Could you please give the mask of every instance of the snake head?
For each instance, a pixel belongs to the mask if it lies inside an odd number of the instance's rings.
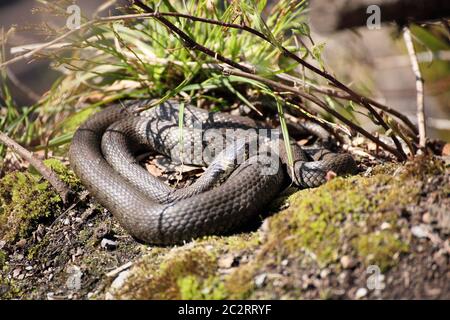
[[[299,187],[304,188],[311,188],[319,186],[336,176],[352,175],[357,173],[357,166],[352,156],[347,153],[337,154],[331,153],[317,161],[298,161],[294,163],[292,173],[289,173],[293,182]]]

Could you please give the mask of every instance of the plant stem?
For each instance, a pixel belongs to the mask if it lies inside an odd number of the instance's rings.
[[[419,148],[423,151],[425,151],[426,145],[426,122],[424,112],[424,80],[421,73],[417,57],[409,27],[405,26],[403,29],[403,36],[410,60],[412,69],[414,73],[416,78],[417,104],[417,117],[419,132]]]
[[[53,186],[60,196],[64,203],[68,202],[71,191],[67,184],[62,181],[57,175],[40,160],[37,158],[29,151],[13,140],[4,133],[0,131],[0,142],[4,144],[36,168],[37,171]]]
[[[291,86],[286,85],[263,77],[253,74],[248,73],[238,70],[234,69],[224,68],[224,74],[233,75],[239,76],[259,81],[279,90],[286,91],[290,92],[296,95],[304,98],[314,103],[338,119],[376,144],[396,156],[399,160],[403,160],[403,155],[395,148],[388,145],[361,127],[355,124],[346,118],[336,111],[331,108],[325,103],[315,96],[297,89]]]

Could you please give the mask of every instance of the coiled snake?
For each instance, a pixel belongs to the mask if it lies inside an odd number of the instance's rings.
[[[139,114],[134,114],[152,101],[148,100],[131,100],[121,104],[114,104],[91,116],[75,133],[69,152],[71,166],[82,182],[99,203],[106,207],[132,236],[144,242],[163,245],[178,243],[206,235],[223,234],[239,227],[258,215],[279,192],[292,181],[302,187],[316,187],[325,181],[327,172],[333,171],[339,175],[353,173],[356,166],[350,154],[335,154],[322,149],[314,155],[315,160],[306,152],[293,144],[294,171],[286,169],[287,157],[283,143],[275,143],[281,148],[267,161],[254,160],[260,155],[251,155],[248,148],[250,139],[244,144],[235,142],[258,126],[252,119],[218,112],[212,113],[187,105],[180,119],[178,102],[170,101],[159,105]],[[167,156],[171,156],[173,161],[209,166],[206,172],[192,185],[186,188],[174,190],[149,173],[139,165],[135,157],[144,148],[150,148]],[[217,153],[209,147],[224,137],[223,142],[235,139],[231,146],[216,149]],[[199,138],[199,134],[209,133],[211,139]],[[179,120],[183,120],[183,130],[180,135]],[[270,142],[268,150],[276,149]],[[242,156],[242,162],[236,159]]]

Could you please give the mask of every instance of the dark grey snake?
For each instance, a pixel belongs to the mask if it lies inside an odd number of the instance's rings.
[[[258,215],[277,194],[292,181],[302,187],[315,187],[326,181],[327,172],[332,171],[339,175],[354,173],[356,166],[350,154],[335,154],[322,149],[313,156],[293,144],[294,166],[292,172],[286,168],[287,157],[282,140],[274,145],[279,146],[276,152],[270,139],[256,145],[265,145],[273,157],[261,157],[266,161],[259,161],[258,154],[252,154],[249,147],[251,141],[257,141],[254,137],[250,139],[247,134],[258,125],[251,119],[218,112],[214,113],[186,105],[181,119],[179,115],[179,105],[171,100],[138,114],[134,114],[152,101],[148,100],[131,100],[124,103],[112,105],[93,115],[76,131],[71,144],[69,155],[72,168],[96,200],[110,211],[130,234],[142,241],[154,244],[172,244],[207,235],[223,234],[239,227]],[[141,167],[136,159],[136,154],[145,148],[150,148],[179,162],[209,166],[206,172],[192,185],[183,189],[172,189]],[[211,137],[198,139],[197,134],[208,132]],[[180,137],[179,120],[183,120],[183,131]],[[217,146],[231,141],[235,141],[221,148]],[[242,143],[242,137],[247,137],[246,143]],[[236,160],[242,156],[241,162]]]

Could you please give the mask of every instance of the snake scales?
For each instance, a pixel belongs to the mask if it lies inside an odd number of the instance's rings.
[[[313,187],[325,182],[327,172],[331,170],[338,174],[354,173],[356,166],[350,154],[335,154],[321,149],[312,157],[302,149],[293,145],[294,168],[292,172],[286,168],[287,156],[282,143],[275,157],[279,164],[269,175],[267,169],[273,162],[253,161],[257,156],[248,154],[247,145],[235,143],[216,152],[204,152],[218,137],[222,137],[232,129],[231,139],[244,136],[248,130],[258,126],[252,119],[217,112],[211,113],[188,105],[184,107],[183,130],[180,138],[179,119],[179,105],[171,100],[139,114],[135,113],[151,100],[131,100],[121,104],[112,105],[93,115],[75,132],[69,152],[71,166],[82,182],[99,203],[106,207],[132,236],[144,242],[163,245],[178,243],[206,235],[226,233],[243,225],[260,213],[275,196],[292,181],[302,187]],[[209,166],[204,175],[192,185],[183,189],[172,189],[141,167],[134,157],[146,147],[168,156],[174,161]],[[200,139],[200,144],[196,144],[198,132],[212,132],[212,140]],[[235,157],[246,154],[239,163]],[[196,131],[192,128],[200,124],[202,129]],[[192,149],[184,154],[183,150],[193,145]]]

